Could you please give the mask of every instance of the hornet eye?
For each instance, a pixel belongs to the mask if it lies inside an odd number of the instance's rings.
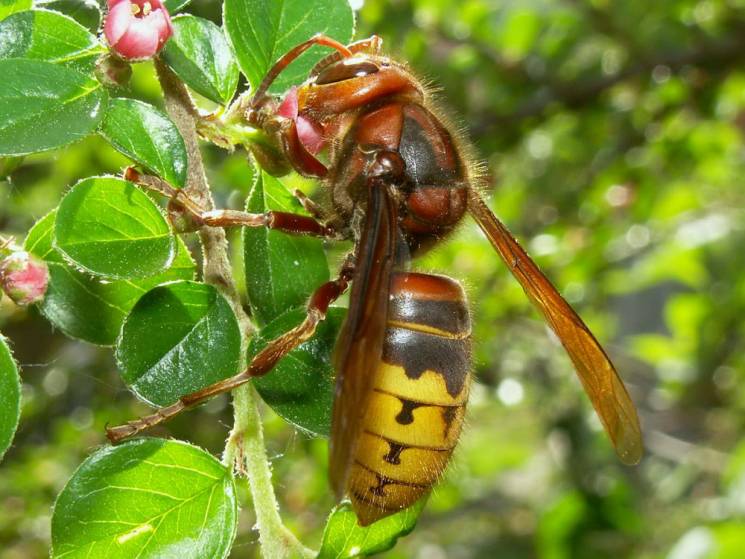
[[[367,60],[356,59],[352,58],[343,60],[333,64],[321,72],[317,77],[315,81],[316,85],[321,85],[334,83],[353,78],[367,76],[367,75],[376,73],[380,70],[376,64]]]

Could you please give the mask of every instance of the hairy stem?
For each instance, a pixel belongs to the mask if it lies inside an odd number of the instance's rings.
[[[267,457],[258,405],[258,398],[251,383],[234,390],[234,425],[226,444],[223,460],[226,465],[232,465],[248,479],[253,499],[263,557],[280,559],[294,557],[313,557],[313,553],[302,545],[282,523],[275,493],[272,485],[270,465]],[[158,77],[163,90],[166,110],[184,139],[188,157],[188,173],[185,193],[207,211],[214,209],[214,202],[206,176],[197,133],[198,113],[185,86],[162,61],[156,59],[155,64]],[[248,336],[255,330],[242,306],[233,276],[228,253],[228,244],[224,229],[204,226],[199,231],[203,254],[203,278],[206,283],[213,285],[226,297],[236,315],[243,334],[242,338],[240,370],[246,367],[246,349]]]
[[[250,383],[234,391],[235,423],[226,448],[224,459],[231,460],[236,452],[242,454],[239,468],[245,468],[244,472],[248,477],[259,529],[259,537],[263,556],[269,559],[311,558],[316,556],[315,552],[303,546],[291,532],[282,523],[271,480],[271,473],[267,459],[262,426],[257,404],[258,394]]]

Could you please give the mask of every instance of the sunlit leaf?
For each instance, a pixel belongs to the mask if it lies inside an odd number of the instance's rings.
[[[95,59],[106,50],[91,33],[72,18],[53,11],[41,10],[32,10],[13,14],[0,22],[0,59],[19,58],[42,60],[59,64],[84,73],[92,72]]]
[[[124,98],[115,98],[110,101],[99,132],[108,141],[120,152],[148,168],[174,186],[181,187],[185,184],[187,172],[187,157],[185,144],[175,124],[163,112],[148,104],[137,100]]]
[[[345,502],[336,507],[329,517],[324,531],[322,544],[317,559],[343,559],[366,556],[392,549],[399,537],[409,534],[414,528],[420,513],[426,503],[426,499],[421,499],[415,505],[398,513],[380,520],[366,527],[360,526],[350,504]]]
[[[37,0],[35,3],[36,6],[59,12],[71,17],[90,31],[94,33],[98,31],[102,17],[98,2],[95,0]]]
[[[331,308],[325,321],[320,323],[314,336],[280,361],[268,374],[253,381],[262,398],[282,417],[304,430],[316,434],[328,436],[330,430],[331,416],[334,394],[334,372],[331,357],[339,330],[345,314],[344,309]],[[263,328],[253,337],[249,346],[249,357],[253,356],[266,346],[267,342],[297,326],[307,315],[305,309],[294,309],[282,315]]]
[[[184,82],[195,91],[217,103],[225,104],[229,102],[236,90],[239,74],[238,66],[222,30],[210,21],[190,15],[183,15],[173,19],[174,35],[166,44],[162,54],[165,61]]]
[[[31,9],[32,5],[32,0],[0,0],[0,20],[5,18],[14,13]]]
[[[175,255],[175,240],[165,219],[158,208],[145,193],[127,181],[111,177],[96,177],[83,180],[74,186],[62,200],[57,213],[54,246],[67,258],[86,271],[101,276],[120,279],[142,278],[157,274],[170,265]]]
[[[18,425],[20,412],[20,380],[17,366],[12,356],[5,339],[0,334],[0,460],[11,444]]]
[[[265,324],[290,309],[304,305],[314,290],[329,279],[328,265],[323,250],[322,242],[318,239],[304,236],[294,236],[265,228],[244,228],[244,261],[249,302],[254,315],[260,324]],[[270,210],[307,214],[300,204],[276,178],[262,172],[257,177],[248,199],[247,210],[251,212],[264,212]]]
[[[316,34],[323,33],[345,44],[351,40],[354,28],[354,15],[347,0],[316,0],[311,5],[301,2],[279,2],[272,0],[226,0],[223,9],[224,27],[232,44],[242,71],[247,77],[251,87],[256,88],[272,65],[287,51]],[[331,50],[315,46],[301,56],[287,68],[275,82],[271,91],[279,92],[305,80],[312,66]]]
[[[171,557],[182,559],[225,558],[228,553],[236,531],[237,511],[234,483],[229,471],[215,458],[201,449],[181,442],[147,438],[131,441],[116,447],[105,447],[97,451],[79,467],[60,494],[54,508],[52,520],[52,557],[70,559],[100,557],[111,559],[148,559]]]
[[[227,301],[213,286],[195,282],[182,281],[156,287],[141,298],[126,319],[117,345],[116,356],[123,379],[138,396],[157,407],[173,403],[181,396],[195,391],[237,373],[241,343],[241,336],[236,317]]]
[[[41,313],[56,327],[68,336],[100,345],[113,345],[119,335],[123,321],[139,298],[155,286],[174,280],[190,280],[194,278],[195,264],[186,246],[179,237],[177,244],[177,252],[171,267],[156,275],[140,279],[104,280],[79,271],[69,264],[52,246],[56,210],[38,221],[29,233],[24,244],[25,249],[45,260],[50,272],[50,282],[44,299],[40,304]]]
[[[164,0],[163,4],[169,12],[172,15],[182,10],[191,3],[191,0]]]
[[[91,77],[51,62],[25,59],[0,59],[0,74],[3,78],[0,82],[0,155],[21,155],[53,149],[81,139],[94,131],[103,116],[107,95],[99,83]]]

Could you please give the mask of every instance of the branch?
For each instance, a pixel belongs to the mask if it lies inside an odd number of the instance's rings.
[[[271,481],[271,471],[266,451],[258,406],[258,396],[250,383],[234,391],[234,425],[226,444],[223,460],[226,465],[235,465],[239,473],[247,475],[253,499],[262,553],[266,558],[313,557],[313,553],[302,545],[283,524],[279,512],[278,504]],[[155,59],[155,65],[158,77],[164,93],[166,111],[177,126],[185,142],[188,158],[188,176],[184,190],[188,197],[206,210],[212,210],[215,206],[206,176],[197,133],[197,123],[200,117],[185,86],[160,59]],[[228,244],[224,229],[204,226],[199,231],[203,252],[203,278],[205,282],[218,288],[226,298],[234,311],[242,331],[241,358],[239,370],[245,368],[247,339],[255,329],[242,306],[233,276],[228,253]]]

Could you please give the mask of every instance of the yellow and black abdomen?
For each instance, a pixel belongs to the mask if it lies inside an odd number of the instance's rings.
[[[468,393],[470,370],[470,321],[465,294],[457,282],[447,277],[412,273],[398,273],[392,279],[386,334],[381,361],[376,370],[359,440],[356,445],[347,489],[360,523],[366,525],[410,506],[430,490],[444,470],[460,434]]]

